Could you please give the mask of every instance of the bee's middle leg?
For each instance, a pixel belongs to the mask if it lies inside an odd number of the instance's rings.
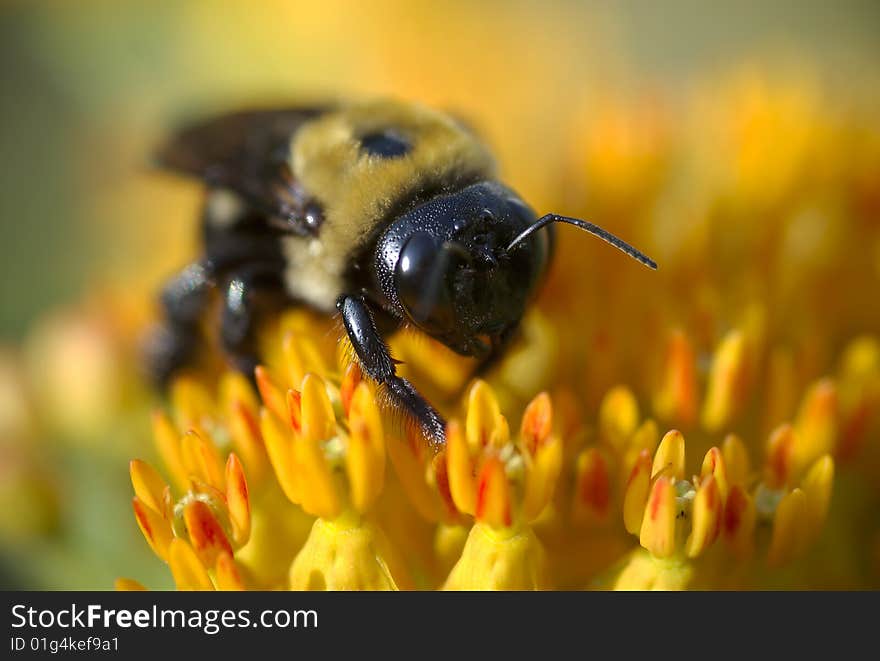
[[[253,380],[254,370],[259,363],[256,338],[257,323],[262,313],[271,308],[277,309],[286,298],[284,290],[282,270],[276,263],[261,263],[242,266],[227,276],[222,290],[223,300],[220,331],[221,343],[234,367]]]
[[[160,385],[166,384],[179,369],[188,365],[193,361],[201,337],[200,318],[207,305],[212,284],[210,264],[204,262],[196,262],[188,266],[164,287],[160,297],[163,314],[163,322],[149,335],[145,349],[146,367],[154,381]]]
[[[337,308],[341,314],[348,337],[352,344],[360,364],[369,377],[385,386],[391,399],[418,422],[422,431],[435,453],[445,446],[445,423],[441,416],[407,380],[397,375],[394,362],[383,339],[377,329],[371,312],[364,299],[358,296],[342,296],[337,303]]]

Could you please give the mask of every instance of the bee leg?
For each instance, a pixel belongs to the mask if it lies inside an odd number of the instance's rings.
[[[282,275],[278,265],[274,263],[249,264],[230,274],[222,291],[223,299],[220,333],[222,345],[234,367],[252,379],[254,378],[254,370],[259,361],[256,355],[256,322],[262,311],[269,307],[278,307],[279,299],[283,298],[283,288]]]
[[[352,344],[360,364],[368,376],[386,387],[389,398],[417,421],[422,431],[435,453],[445,446],[445,423],[441,416],[418,392],[410,382],[396,374],[395,363],[389,353],[387,346],[378,331],[372,314],[364,299],[358,296],[342,296],[337,303],[348,337]]]
[[[210,270],[207,264],[198,262],[188,266],[164,287],[160,299],[165,320],[147,339],[145,350],[145,359],[148,371],[155,382],[163,387],[177,370],[191,362],[198,346],[201,333],[199,325],[202,314],[207,305],[211,286]]]

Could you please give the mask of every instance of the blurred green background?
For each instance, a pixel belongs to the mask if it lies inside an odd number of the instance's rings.
[[[15,348],[51,309],[108,283],[133,299],[151,290],[192,251],[198,200],[196,187],[148,172],[150,150],[178,117],[246,104],[340,95],[393,94],[460,111],[485,132],[512,184],[532,200],[558,198],[562,178],[556,160],[569,149],[570,138],[556,115],[572,115],[595,90],[661,90],[672,99],[695,80],[710,80],[744,64],[798,70],[805,65],[830,87],[858,97],[867,81],[878,81],[880,57],[880,3],[872,0],[703,2],[696,0],[593,2],[517,0],[344,2],[100,0],[54,1],[4,2],[0,8],[0,64],[4,86],[0,116],[0,220],[3,240],[0,244],[0,342]],[[43,522],[5,538],[0,553],[0,579],[5,586],[110,587],[117,574],[135,575],[154,586],[168,585],[165,569],[152,557],[131,520],[125,462],[146,440],[146,412],[132,430],[106,424],[100,441],[88,440],[88,453],[72,428],[26,424],[31,441],[26,452],[5,448],[0,482],[6,519]],[[21,488],[15,466],[34,466],[34,474]],[[18,415],[14,392],[2,402],[5,417]],[[23,433],[5,420],[0,433]]]

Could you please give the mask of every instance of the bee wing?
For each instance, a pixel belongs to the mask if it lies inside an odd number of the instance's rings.
[[[210,179],[223,174],[231,178],[234,172],[244,177],[252,173],[247,171],[285,160],[290,139],[302,123],[326,111],[326,108],[296,108],[288,109],[254,110],[231,113],[207,120],[187,125],[173,135],[157,154],[157,163],[161,168]]]
[[[156,163],[160,168],[201,178],[210,185],[228,188],[241,194],[257,207],[271,213],[285,215],[284,201],[278,193],[289,181],[289,147],[291,138],[303,123],[327,111],[330,107],[305,107],[301,108],[252,110],[237,112],[184,126],[156,154]]]

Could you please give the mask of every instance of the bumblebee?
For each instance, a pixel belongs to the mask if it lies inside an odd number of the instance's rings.
[[[230,114],[184,128],[160,150],[159,163],[164,168],[201,179],[208,188],[202,222],[203,256],[167,284],[160,297],[165,319],[150,348],[151,369],[161,382],[193,360],[211,291],[218,290],[222,299],[219,330],[221,343],[233,366],[251,376],[255,365],[255,325],[267,307],[301,303],[328,314],[339,314],[362,371],[384,388],[391,402],[414,419],[435,451],[444,445],[445,422],[408,380],[398,376],[384,337],[403,325],[411,325],[463,355],[475,357],[484,368],[496,360],[510,342],[547,269],[553,248],[555,223],[569,223],[598,236],[650,268],[657,268],[652,260],[617,237],[586,221],[553,214],[539,216],[513,191],[497,180],[495,163],[487,149],[470,130],[452,117],[416,104],[383,100],[318,108],[271,109]]]

